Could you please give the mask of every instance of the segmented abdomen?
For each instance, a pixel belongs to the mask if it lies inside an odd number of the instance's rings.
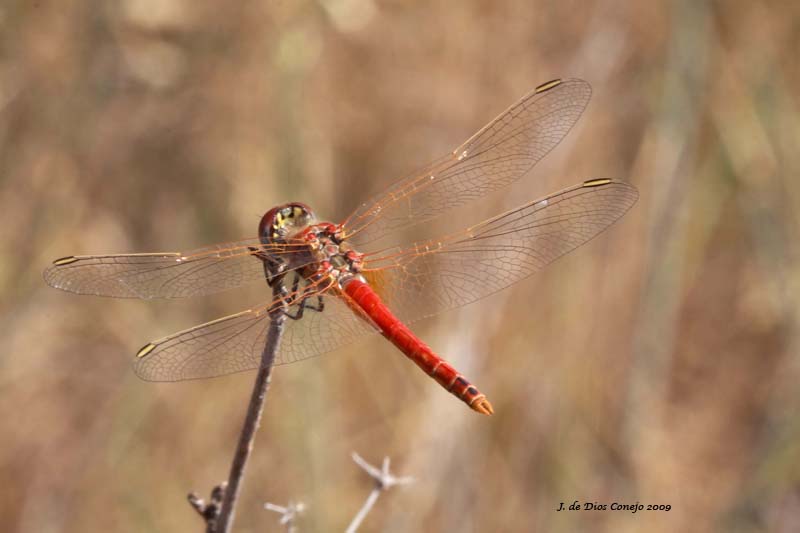
[[[389,340],[424,371],[436,380],[440,385],[466,403],[473,409],[484,414],[489,414],[493,412],[490,404],[484,395],[446,361],[434,353],[432,349],[412,333],[410,329],[397,318],[367,283],[355,277],[344,285],[344,292],[375,324],[384,336]]]

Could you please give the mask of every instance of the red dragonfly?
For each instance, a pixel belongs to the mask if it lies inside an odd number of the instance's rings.
[[[637,190],[629,184],[608,179],[592,179],[528,203],[457,233],[408,245],[388,246],[383,244],[402,229],[429,221],[450,209],[471,202],[520,178],[559,143],[579,118],[590,98],[591,86],[583,80],[553,80],[536,88],[448,155],[400,181],[337,224],[318,221],[311,208],[299,202],[271,208],[260,221],[257,238],[221,244],[186,252],[72,256],[57,259],[43,274],[48,285],[74,293],[126,298],[172,298],[208,294],[264,279],[278,294],[274,301],[149,342],[136,355],[134,370],[144,380],[169,381],[211,377],[258,368],[272,310],[281,305],[289,318],[275,364],[290,363],[336,349],[372,332],[379,332],[437,382],[480,414],[493,414],[491,403],[474,385],[412,333],[406,323],[476,301],[526,277],[596,236],[620,218],[638,199]]]

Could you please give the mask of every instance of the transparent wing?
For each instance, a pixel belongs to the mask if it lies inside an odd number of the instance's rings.
[[[263,264],[256,254],[266,254],[277,257],[287,254],[297,257],[298,245],[263,245],[257,238],[210,246],[187,252],[150,253],[82,256],[71,256],[56,260],[44,273],[44,279],[50,286],[79,294],[141,299],[186,297],[213,293],[236,287],[253,281],[266,279]]]
[[[391,187],[381,195],[361,205],[344,223],[345,235],[361,246],[381,238],[389,232],[433,218],[448,209],[463,205],[490,192],[501,188],[520,178],[557,145],[574,125],[587,105],[591,95],[591,86],[582,79],[551,81],[536,88],[482,129],[450,154]]]
[[[269,312],[272,304],[252,309],[191,328],[148,344],[139,351],[133,366],[137,375],[148,381],[175,381],[213,377],[258,368],[270,323]],[[348,304],[347,296],[332,290],[316,292],[311,288],[307,294],[312,305],[318,304],[317,296],[322,294],[324,305],[322,312],[307,308],[300,320],[286,319],[284,332],[275,361],[276,365],[291,363],[337,349],[377,330]],[[288,312],[295,314],[299,306],[293,304]]]
[[[591,95],[591,87],[582,80],[554,80],[537,88],[485,127],[450,155],[424,169],[421,173],[401,181],[373,201],[362,205],[344,224],[346,237],[353,236],[356,244],[365,244],[383,236],[389,231],[427,220],[449,208],[459,206],[516,180],[556,146],[578,119]],[[191,296],[221,291],[263,278],[263,265],[254,255],[260,251],[274,256],[285,252],[278,249],[266,249],[257,238],[184,252],[75,256],[58,259],[44,273],[45,281],[53,287],[81,294],[149,299]]]
[[[423,242],[403,250],[394,249],[366,256],[366,276],[401,320],[411,321],[448,309],[467,304],[503,288],[531,274],[594,237],[622,216],[636,201],[639,195],[633,186],[610,180],[591,180],[536,201],[445,238]],[[134,367],[140,378],[155,381],[172,381],[212,377],[257,368],[266,342],[270,310],[274,303],[203,324],[150,343],[139,351]],[[318,296],[322,296],[324,304],[321,311],[306,308],[302,320],[286,320],[284,335],[274,364],[291,363],[337,349],[377,330],[342,293],[334,288],[322,290],[302,278],[299,287],[289,298],[305,295],[310,306],[318,306]],[[296,303],[288,311],[293,315],[299,310]]]
[[[632,185],[611,180],[601,179],[588,181],[553,194],[486,221],[449,237],[422,242],[405,249],[392,249],[365,256],[365,275],[400,320],[408,322],[478,300],[530,275],[593,238],[619,219],[637,200],[638,192]]]

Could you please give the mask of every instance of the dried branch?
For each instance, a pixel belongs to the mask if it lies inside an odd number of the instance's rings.
[[[265,509],[276,512],[282,515],[280,520],[280,524],[285,525],[287,533],[296,533],[296,527],[295,520],[305,509],[305,505],[301,502],[294,503],[290,501],[287,507],[285,507],[269,503],[264,504]]]
[[[254,384],[249,405],[232,464],[228,481],[213,488],[211,500],[207,505],[194,493],[189,494],[189,502],[205,519],[208,533],[229,533],[234,519],[236,503],[238,499],[246,465],[254,444],[255,435],[260,423],[273,365],[283,332],[286,318],[284,306],[277,306],[270,310],[270,324],[260,366]],[[277,298],[280,294],[278,284],[276,284],[273,293]]]
[[[360,456],[356,452],[352,452],[352,459],[373,478],[375,482],[375,486],[367,498],[364,504],[348,526],[346,533],[355,533],[362,522],[374,505],[382,491],[387,491],[395,485],[402,485],[411,483],[415,480],[410,476],[401,477],[396,477],[390,473],[389,469],[390,465],[390,461],[389,457],[384,457],[382,468],[378,468],[368,463]]]
[[[211,495],[208,504],[194,492],[189,493],[188,500],[190,504],[204,519],[207,527],[206,529],[207,533],[213,533],[214,525],[219,514],[227,483],[223,482],[212,489]]]

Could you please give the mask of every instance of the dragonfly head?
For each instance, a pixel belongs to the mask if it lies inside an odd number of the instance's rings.
[[[272,208],[263,216],[259,225],[259,236],[263,244],[284,241],[316,222],[316,217],[310,207],[302,203],[294,202]]]

